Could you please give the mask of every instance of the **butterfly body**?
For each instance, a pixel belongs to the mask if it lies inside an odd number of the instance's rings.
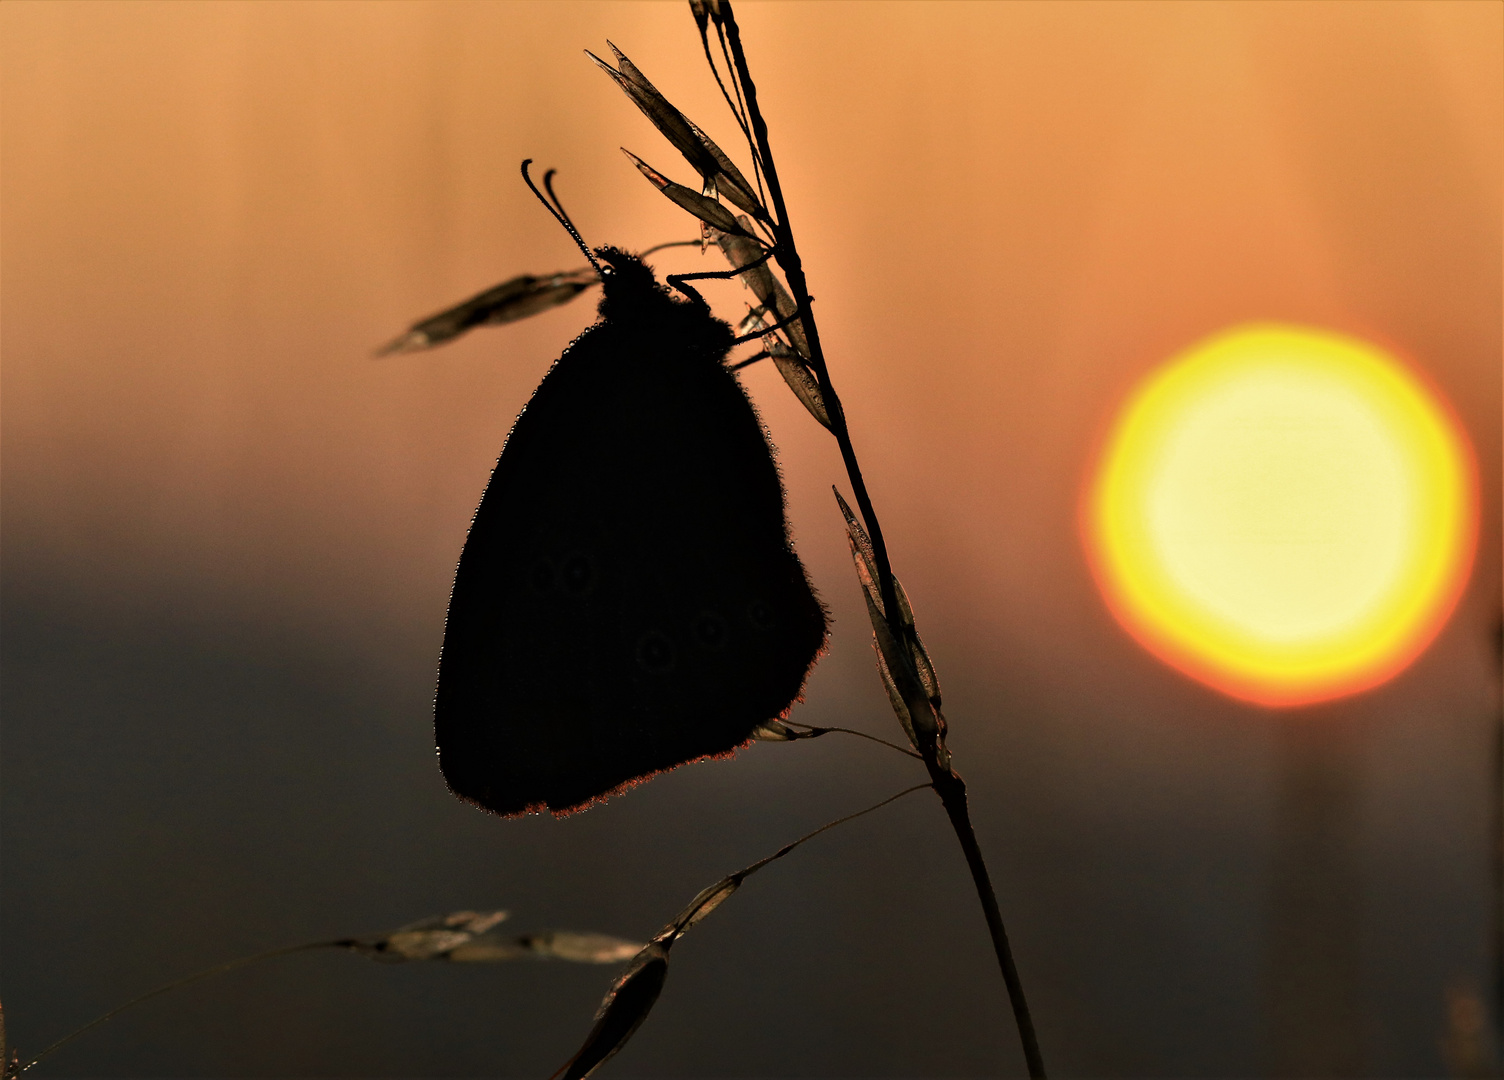
[[[697,758],[726,754],[747,741],[756,725],[788,710],[825,640],[826,617],[789,542],[780,480],[761,423],[724,359],[734,340],[730,328],[702,305],[674,299],[633,256],[603,248],[608,266],[600,320],[574,341],[544,379],[511,431],[474,519],[457,569],[440,665],[435,721],[441,769],[455,794],[500,814],[573,810],[659,771]]]

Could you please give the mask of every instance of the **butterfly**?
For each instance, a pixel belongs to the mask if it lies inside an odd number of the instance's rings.
[[[727,755],[747,742],[759,724],[787,713],[824,645],[828,619],[790,542],[781,481],[763,425],[726,359],[736,337],[691,288],[677,299],[639,258],[615,248],[587,249],[560,206],[556,214],[600,273],[604,292],[597,322],[572,342],[541,382],[508,436],[472,523],[457,568],[445,628],[435,703],[435,730],[441,771],[455,795],[501,815],[576,811],[660,772],[697,759]]]

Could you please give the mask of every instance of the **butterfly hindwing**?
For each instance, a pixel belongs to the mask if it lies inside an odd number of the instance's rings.
[[[499,813],[572,809],[664,768],[737,748],[757,724],[788,709],[825,639],[825,616],[788,541],[781,485],[761,424],[735,377],[721,364],[731,340],[730,330],[701,307],[671,300],[647,275],[651,290],[627,278],[615,291],[608,279],[603,321],[582,334],[546,376],[511,432],[470,529],[452,593],[436,702],[436,733],[444,775],[457,794]]]

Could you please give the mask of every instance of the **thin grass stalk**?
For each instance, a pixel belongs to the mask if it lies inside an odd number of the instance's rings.
[[[720,8],[736,69],[736,80],[742,85],[745,101],[775,218],[775,258],[786,277],[804,327],[811,354],[810,364],[820,382],[821,392],[854,494],[872,543],[880,578],[879,585],[887,613],[898,611],[889,560],[882,532],[867,490],[850,436],[843,408],[830,379],[813,313],[807,282],[793,238],[786,205],[771,150],[767,126],[758,104],[755,84],[751,78],[731,5],[723,2]]]
[[[972,875],[1010,1001],[1030,1077],[1045,1080],[1046,1071],[1021,979],[1018,973],[993,887],[969,817],[964,781],[952,771],[942,778],[936,776],[937,770],[931,766],[933,783],[954,829]]]
[[[831,381],[813,314],[807,282],[793,236],[764,117],[761,112],[731,3],[722,0],[720,11],[757,148],[774,213],[776,235],[775,257],[785,276],[801,318],[810,350],[809,363],[820,383],[821,392],[852,488],[872,545],[886,617],[896,636],[900,634],[899,610],[891,567],[877,516],[866,489],[841,403]],[[974,882],[1009,997],[1030,1077],[1044,1080],[1046,1072],[1023,987],[1016,968],[994,890],[969,815],[964,781],[952,769],[940,765],[933,739],[919,746],[934,786],[960,843]]]
[[[117,1006],[52,1043],[13,1071],[16,1076],[26,1072],[66,1044],[88,1031],[108,1021],[123,1012],[147,1001],[213,975],[225,973],[250,964],[291,954],[319,949],[340,947],[345,943],[339,940],[303,943],[244,956],[220,963],[179,978],[141,994]]]

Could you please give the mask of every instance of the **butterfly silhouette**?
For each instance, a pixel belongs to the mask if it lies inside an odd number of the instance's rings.
[[[435,705],[435,731],[442,774],[456,795],[498,814],[576,810],[666,769],[697,759],[725,755],[746,742],[760,723],[787,713],[825,641],[828,619],[790,542],[780,477],[760,419],[726,360],[736,336],[683,281],[683,300],[670,293],[639,258],[614,248],[587,249],[555,200],[553,210],[599,271],[604,291],[597,322],[572,342],[538,387],[508,436],[471,526],[457,569],[446,624]]]

